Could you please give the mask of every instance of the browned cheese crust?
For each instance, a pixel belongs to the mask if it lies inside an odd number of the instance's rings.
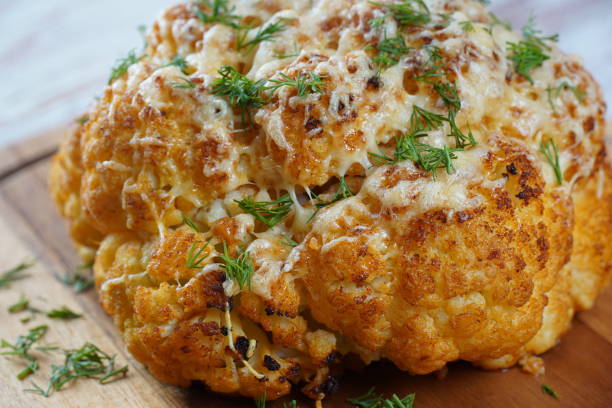
[[[101,305],[115,320],[131,353],[163,382],[185,386],[197,379],[218,392],[277,398],[303,380],[305,393],[318,399],[335,388],[333,374],[346,354],[357,354],[366,364],[384,357],[410,373],[427,374],[461,358],[491,370],[506,367],[552,348],[569,327],[575,310],[588,309],[609,279],[612,266],[612,175],[604,147],[604,104],[599,86],[576,58],[563,54],[550,42],[549,59],[530,72],[533,82],[515,72],[506,43],[521,41],[520,35],[493,21],[483,5],[473,0],[426,0],[433,21],[401,28],[391,16],[376,30],[369,21],[385,14],[385,7],[363,0],[233,0],[234,13],[253,25],[248,38],[267,25],[281,21],[286,26],[272,40],[259,43],[250,53],[235,50],[239,31],[227,25],[201,22],[195,10],[210,14],[206,6],[188,2],[171,7],[149,28],[144,56],[108,86],[87,115],[88,121],[73,131],[52,161],[51,192],[82,256],[95,260],[94,272]],[[436,170],[435,176],[410,160],[380,164],[369,153],[392,154],[397,136],[408,131],[414,106],[442,114],[446,109],[431,84],[413,79],[426,72],[428,48],[438,47],[446,76],[454,82],[462,103],[455,122],[478,143],[457,153],[453,171]],[[212,90],[222,65],[231,65],[254,81],[313,73],[323,78],[322,91],[299,96],[295,87],[283,87],[270,95],[265,106],[250,110],[250,119]],[[274,200],[287,192],[294,202],[289,215],[272,229],[241,209],[236,201],[252,196],[257,201]],[[221,260],[224,243],[232,256],[247,249],[255,270],[250,287],[231,293]],[[383,70],[372,61],[384,36],[401,35],[410,51]],[[563,182],[560,186],[540,147],[548,139],[557,146]],[[354,195],[315,211],[317,202],[332,199],[342,177]],[[434,146],[450,145],[447,122],[424,139]],[[200,269],[185,266],[191,249],[208,242]],[[187,61],[184,68],[168,64],[177,54]],[[181,212],[192,219],[199,231],[184,224]],[[563,83],[581,90],[578,99]],[[298,246],[286,245],[290,237]]]

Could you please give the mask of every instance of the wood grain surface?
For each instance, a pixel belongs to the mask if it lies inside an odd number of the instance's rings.
[[[23,382],[14,377],[24,366],[23,362],[13,358],[0,358],[0,408],[60,407],[252,407],[254,403],[245,399],[219,396],[209,392],[201,385],[181,389],[161,384],[148,374],[147,370],[127,353],[118,331],[111,320],[100,308],[94,290],[78,295],[55,278],[74,270],[79,263],[66,232],[65,224],[56,213],[48,196],[47,177],[50,156],[63,132],[56,131],[0,152],[0,227],[2,243],[0,247],[0,270],[4,270],[26,259],[36,259],[36,265],[28,271],[29,277],[0,290],[0,337],[11,342],[30,328],[43,323],[51,326],[42,343],[60,345],[64,348],[80,347],[86,341],[92,342],[108,353],[117,354],[118,364],[127,363],[130,368],[127,378],[103,386],[92,380],[79,380],[48,398],[22,392],[34,381],[44,387],[52,364],[61,362],[61,355],[38,354],[42,369]],[[347,372],[341,379],[340,391],[323,402],[326,408],[347,406],[344,399],[362,394],[372,386],[388,395],[416,392],[416,407],[612,407],[612,288],[608,288],[600,297],[594,309],[578,315],[570,331],[555,348],[544,355],[546,375],[538,377],[528,375],[515,368],[502,372],[484,372],[465,363],[450,364],[446,379],[440,380],[435,375],[414,376],[401,372],[388,363],[377,363],[360,372]],[[20,322],[22,316],[8,313],[7,308],[18,300],[21,294],[27,294],[35,307],[46,310],[65,305],[85,316],[73,321],[52,321],[40,315],[27,325]],[[560,399],[556,400],[541,391],[541,384],[549,384],[559,393]],[[313,403],[304,399],[297,393],[292,398],[301,399],[302,407],[312,407]],[[286,399],[267,405],[273,408],[282,406]]]

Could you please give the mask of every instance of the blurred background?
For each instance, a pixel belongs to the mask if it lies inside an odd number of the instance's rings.
[[[99,95],[107,80],[111,68],[117,58],[125,56],[130,49],[141,47],[142,41],[137,26],[151,23],[161,10],[179,0],[0,0],[0,147],[64,126],[83,113],[95,96]],[[581,54],[587,67],[603,86],[607,101],[612,104],[612,0],[492,0],[492,10],[502,18],[510,20],[516,28],[522,26],[532,12],[538,17],[538,25],[546,34],[560,33],[560,46],[566,53]]]

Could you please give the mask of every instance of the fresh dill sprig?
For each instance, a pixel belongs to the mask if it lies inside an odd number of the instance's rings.
[[[255,272],[252,259],[251,258],[249,252],[244,249],[240,250],[235,257],[230,256],[226,243],[224,242],[223,248],[224,252],[221,258],[223,262],[221,266],[225,271],[227,278],[236,282],[241,290],[248,286],[249,290],[251,287],[251,277]]]
[[[183,74],[188,75],[187,69],[188,65],[186,60],[183,56],[175,55],[170,62],[160,67],[161,68],[173,66],[178,68]]]
[[[207,14],[202,11],[200,7],[196,7],[196,14],[203,23],[219,23],[235,29],[241,28],[239,22],[241,17],[233,14],[235,7],[230,8],[228,5],[229,0],[204,0],[197,3],[199,5],[204,5],[210,8],[211,12]]]
[[[296,400],[292,400],[289,402],[287,402],[283,404],[283,408],[300,408]]]
[[[171,86],[176,89],[194,89],[196,88],[196,84],[189,79],[184,77],[181,77],[177,79],[183,82],[173,82],[172,81]]]
[[[73,286],[75,293],[81,293],[86,291],[92,288],[94,284],[93,280],[82,272],[92,268],[93,264],[91,263],[86,263],[77,267],[75,271],[71,273],[68,273],[61,277],[57,276],[58,280],[67,286]]]
[[[367,393],[359,397],[347,399],[347,402],[351,404],[355,407],[364,408],[412,408],[414,403],[415,397],[414,393],[409,394],[402,398],[393,393],[392,398],[386,399],[381,395],[374,394],[374,386]]]
[[[414,104],[412,114],[410,120],[410,127],[413,132],[420,131],[426,131],[435,130],[441,127],[446,120],[447,122],[447,118],[443,115],[428,111]]]
[[[200,230],[193,220],[188,216],[185,213],[181,212],[183,223],[193,230],[193,231],[197,233],[201,232]]]
[[[202,242],[196,241],[192,244],[188,252],[186,260],[186,268],[191,269],[200,269],[204,267],[203,263],[208,256],[208,254],[204,252],[210,243],[210,239],[205,243],[201,243],[203,244],[200,248],[196,247]]]
[[[541,387],[542,392],[556,399],[559,399],[559,396],[555,390],[550,386],[546,384],[542,384]]]
[[[510,42],[507,43],[508,49],[511,53],[509,57],[513,63],[515,68],[515,71],[527,79],[533,85],[533,80],[529,73],[532,69],[542,66],[543,62],[549,59],[550,57],[544,53],[541,47],[535,43],[522,40],[518,43]]]
[[[423,0],[404,0],[400,3],[394,4],[389,4],[374,2],[369,3],[373,5],[386,8],[389,12],[381,17],[375,18],[370,20],[369,23],[372,27],[377,28],[381,27],[387,17],[392,16],[401,26],[418,25],[423,25],[428,24],[431,20],[430,12]]]
[[[227,97],[231,106],[240,109],[242,117],[243,123],[246,123],[246,118],[250,118],[250,110],[259,108],[267,103],[265,99],[259,94],[264,90],[265,80],[260,80],[255,82],[240,73],[230,66],[225,65],[220,68],[218,72],[221,77],[214,81],[211,92],[216,95]]]
[[[27,335],[22,335],[18,336],[14,344],[9,343],[3,339],[0,342],[0,348],[7,348],[11,350],[0,352],[0,355],[11,356],[17,356],[23,358],[28,361],[28,366],[17,374],[18,379],[22,380],[39,369],[37,358],[30,354],[30,350],[33,344],[39,341],[44,336],[48,329],[47,325],[42,325],[30,329]]]
[[[290,20],[285,19],[281,19],[277,22],[260,27],[252,39],[248,40],[247,39],[251,26],[243,27],[242,32],[238,36],[236,45],[238,51],[243,51],[244,56],[250,54],[256,46],[263,42],[272,41],[278,34],[286,29]]]
[[[109,85],[115,80],[127,73],[130,66],[140,61],[143,57],[137,57],[135,51],[131,50],[126,57],[118,59],[115,66],[112,68],[110,76],[108,82]]]
[[[528,21],[522,29],[523,35],[526,41],[536,44],[542,48],[548,50],[552,49],[544,41],[558,42],[559,36],[558,34],[546,37],[542,36],[542,31],[535,28],[536,20],[534,15],[529,15]]]
[[[23,272],[35,264],[31,261],[23,261],[23,262],[8,270],[4,272],[0,275],[0,289],[9,287],[12,282],[23,279],[29,277],[23,273]]]
[[[82,126],[87,123],[90,119],[88,115],[86,114],[77,118],[75,121],[78,125]]]
[[[65,306],[60,307],[62,308],[57,308],[52,310],[47,313],[47,317],[54,319],[61,319],[65,320],[74,319],[82,317],[82,315],[75,312]]]
[[[354,194],[349,187],[346,182],[344,177],[340,177],[339,181],[339,185],[338,189],[332,198],[328,201],[322,201],[317,196],[317,201],[315,205],[318,209],[324,208],[337,202],[344,199],[354,196]]]
[[[283,59],[288,58],[295,57],[299,56],[300,52],[296,43],[294,43],[294,50],[292,53],[288,54],[274,54],[274,57],[279,59]]]
[[[283,73],[280,74],[281,78],[279,79],[271,79],[267,81],[273,84],[264,88],[267,90],[271,90],[272,93],[281,88],[286,86],[289,87],[293,87],[297,88],[297,97],[303,97],[309,94],[319,93],[323,92],[321,88],[324,84],[324,80],[326,77],[315,74],[311,71],[306,73],[300,73],[296,78],[292,78]]]
[[[293,204],[291,197],[287,193],[278,199],[273,201],[254,201],[252,197],[248,197],[242,200],[234,200],[242,210],[252,215],[257,219],[266,225],[271,228],[281,222],[290,212]]]
[[[401,36],[395,36],[397,37],[386,38],[378,42],[375,47],[377,55],[371,60],[382,69],[390,67],[399,63],[400,58],[408,53],[411,48],[406,46],[404,38]]]
[[[507,30],[512,30],[512,24],[507,20],[500,19],[499,17],[492,12],[489,12],[489,15],[492,20],[491,29],[496,26],[501,26]]]
[[[448,174],[452,174],[454,169],[452,160],[458,159],[455,152],[465,150],[462,148],[450,148],[447,146],[440,148],[434,147],[418,140],[428,135],[424,133],[413,133],[411,134],[403,134],[396,139],[396,147],[392,157],[383,154],[369,153],[375,164],[379,165],[388,164],[395,164],[402,161],[409,160],[413,162],[425,171],[430,172],[435,179],[436,169],[446,169]]]
[[[474,30],[474,26],[472,22],[473,21],[465,20],[467,21],[463,21],[459,22],[464,32],[473,32]]]
[[[29,309],[29,300],[23,295],[21,295],[20,299],[14,304],[8,307],[8,309],[7,309],[9,313],[18,313]]]
[[[128,369],[127,365],[117,368],[115,366],[115,356],[111,356],[101,350],[96,346],[90,343],[85,343],[80,349],[64,350],[65,358],[63,365],[52,365],[52,371],[47,390],[44,390],[34,383],[32,388],[24,391],[35,393],[47,397],[54,391],[60,391],[66,384],[79,378],[88,378],[95,379],[101,384],[106,384],[115,380],[120,376],[126,376]]]
[[[267,401],[266,392],[264,388],[264,393],[255,399],[254,402],[256,408],[266,408],[266,403]]]
[[[510,52],[509,59],[513,62],[516,72],[523,76],[533,85],[533,80],[529,74],[532,69],[542,66],[543,62],[551,58],[543,51],[552,49],[544,41],[558,41],[558,35],[554,35],[549,37],[541,37],[541,31],[534,28],[535,22],[533,15],[523,29],[523,37],[525,38],[517,43],[511,42],[506,43]]]
[[[540,147],[540,152],[544,155],[554,171],[556,180],[559,185],[561,185],[563,181],[563,176],[560,164],[557,146],[556,145],[553,139],[549,139],[549,140],[545,142],[541,142]]]
[[[566,81],[564,81],[558,86],[554,87],[548,86],[546,89],[548,102],[552,109],[556,114],[556,107],[555,109],[554,99],[559,97],[563,90],[567,90],[571,91],[574,96],[580,103],[584,103],[584,98],[586,95],[586,91],[575,87],[571,85]]]
[[[282,241],[283,245],[290,247],[295,247],[299,245],[298,243],[289,236],[285,235],[282,236]]]

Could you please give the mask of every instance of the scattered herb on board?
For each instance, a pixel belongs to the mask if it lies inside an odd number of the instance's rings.
[[[74,319],[82,317],[82,315],[75,312],[65,306],[63,306],[60,308],[53,309],[47,313],[47,317],[54,319],[60,319],[67,320]]]
[[[46,390],[33,383],[33,388],[24,391],[43,395],[41,396],[49,397],[53,391],[60,391],[66,384],[79,378],[89,378],[97,380],[101,384],[106,384],[126,375],[128,370],[128,365],[117,368],[115,364],[115,356],[111,356],[101,350],[96,346],[90,343],[85,343],[80,349],[64,350],[65,359],[63,365],[52,365],[52,371],[48,386]]]
[[[271,228],[279,223],[290,213],[293,203],[291,198],[287,193],[278,199],[273,201],[254,201],[252,197],[248,197],[242,200],[234,200],[242,210],[254,216],[258,220],[262,222],[266,225]]]
[[[225,271],[228,279],[236,282],[241,290],[248,286],[249,290],[251,286],[251,277],[255,272],[252,259],[251,258],[249,252],[244,249],[239,250],[235,257],[232,257],[229,253],[226,243],[224,241],[223,252],[221,258],[223,262],[221,266]]]
[[[94,282],[90,277],[86,275],[86,271],[92,268],[93,264],[91,263],[85,263],[76,268],[75,272],[68,273],[61,277],[57,277],[58,280],[68,286],[72,286],[76,294],[77,293],[81,293],[86,291],[90,289],[94,286]]]
[[[563,181],[563,176],[561,168],[559,159],[558,150],[554,140],[550,139],[545,142],[541,142],[540,147],[540,152],[544,155],[554,171],[556,180],[559,185],[561,185]]]
[[[415,397],[414,393],[409,394],[402,398],[393,393],[392,398],[386,399],[381,396],[374,393],[374,386],[367,393],[359,397],[347,399],[347,401],[355,407],[364,408],[412,408],[414,403]]]
[[[17,374],[17,378],[21,380],[32,374],[38,370],[39,366],[37,359],[30,352],[33,344],[37,342],[44,336],[48,329],[48,326],[44,325],[40,325],[29,330],[28,334],[18,336],[14,344],[12,344],[3,339],[0,342],[0,349],[9,349],[9,351],[4,351],[0,352],[0,355],[9,356],[17,356],[25,359],[28,363],[27,367],[25,368]]]
[[[550,386],[546,384],[542,384],[541,386],[541,390],[546,394],[556,399],[559,399],[559,397],[555,390]]]
[[[24,271],[28,269],[35,264],[31,261],[23,261],[23,262],[8,270],[0,274],[0,289],[9,287],[11,283],[28,277],[28,275],[24,274]]]

